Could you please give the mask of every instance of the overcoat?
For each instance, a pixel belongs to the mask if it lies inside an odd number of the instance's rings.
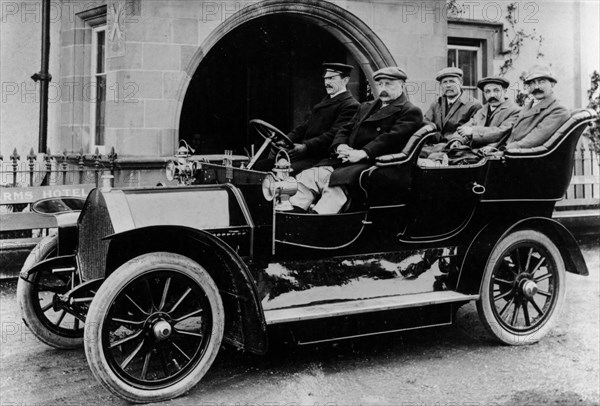
[[[569,117],[569,112],[567,108],[561,105],[555,96],[551,95],[533,106],[531,102],[526,103],[521,110],[511,133],[506,142],[507,148],[529,148],[539,146],[549,139],[552,135]]]
[[[502,103],[498,105],[495,111],[490,115],[489,104],[486,104],[479,110],[475,114],[465,125],[473,128],[473,132],[471,142],[471,147],[479,147],[497,142],[509,134],[515,123],[520,110],[521,109],[510,100],[506,99]],[[461,140],[463,144],[468,144],[468,138],[455,134],[452,139],[456,138]]]
[[[463,93],[454,103],[446,115],[446,97],[442,96],[432,103],[424,118],[426,122],[430,122],[435,124],[439,132],[436,136],[436,142],[448,141],[450,136],[452,136],[458,127],[469,121],[478,110],[482,108],[482,104],[477,99],[467,100],[467,96]]]
[[[352,95],[348,90],[332,98],[328,96],[314,106],[308,119],[289,133],[288,136],[294,143],[304,143],[307,147],[306,155],[301,159],[292,163],[292,170],[297,173],[303,170],[314,166],[321,160],[329,155],[329,148],[336,134],[342,127],[342,126],[350,121],[356,112],[360,104]]]
[[[386,107],[380,108],[382,104],[381,99],[371,102],[363,103],[350,122],[343,126],[341,130],[337,133],[331,145],[331,152],[335,151],[338,145],[346,144],[355,149],[362,149],[368,154],[368,160],[355,163],[342,163],[341,159],[334,158],[324,159],[317,166],[331,165],[335,168],[329,182],[329,186],[350,186],[356,184],[361,172],[372,165],[376,157],[386,154],[399,152],[413,133],[417,131],[423,124],[423,116],[421,110],[410,102],[404,93]]]

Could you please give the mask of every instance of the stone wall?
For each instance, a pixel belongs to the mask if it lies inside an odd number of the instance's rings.
[[[22,154],[27,154],[32,147],[37,153],[38,141],[39,103],[39,85],[31,79],[31,75],[40,70],[41,60],[41,34],[42,6],[40,0],[27,0],[15,1],[1,0],[0,5],[0,75],[2,99],[0,105],[0,154],[4,156],[5,162],[15,147]],[[57,0],[51,3],[51,48],[50,71],[56,80],[60,67],[60,26],[67,10],[62,10],[62,2]],[[55,152],[58,147],[57,133],[59,124],[60,102],[64,90],[59,83],[52,83],[50,89],[48,146]]]
[[[270,8],[287,2],[267,2],[265,6],[252,2],[228,1],[220,2],[206,1],[190,2],[186,0],[172,1],[153,1],[108,1],[108,11],[115,2],[128,11],[120,27],[125,39],[122,49],[114,51],[110,39],[108,49],[107,79],[110,91],[107,96],[106,125],[106,146],[114,146],[120,155],[163,156],[171,155],[177,143],[179,116],[187,84],[202,58],[226,31],[230,24],[253,7],[253,16],[268,13]],[[354,1],[334,1],[324,5],[330,9],[332,3],[341,10],[352,14],[369,26],[391,54],[391,60],[406,68],[417,86],[414,90],[417,104],[425,106],[418,93],[422,82],[429,80],[445,59],[445,25],[440,21],[423,19],[419,14],[409,15],[394,3]],[[75,149],[88,147],[89,129],[86,124],[89,113],[89,104],[76,99],[75,103],[63,103],[63,113],[61,117],[61,144]],[[76,21],[62,25],[63,36],[80,38],[79,43],[71,44],[63,40],[61,79],[67,81],[71,78],[86,83],[86,62],[77,61],[77,53],[87,48],[85,23]],[[365,66],[371,70],[387,62],[367,60]],[[314,5],[316,3],[304,1],[296,4]],[[435,2],[423,2],[433,9]]]
[[[436,96],[435,72],[446,64],[446,48],[448,32],[445,3],[440,1],[382,1],[378,0],[284,1],[94,0],[53,0],[51,61],[50,66],[52,76],[48,145],[52,151],[90,151],[90,102],[89,98],[91,26],[86,20],[90,12],[106,7],[109,21],[109,35],[116,34],[118,39],[109,40],[107,62],[106,147],[115,147],[120,156],[170,156],[177,145],[179,118],[188,83],[202,59],[228,30],[251,17],[260,17],[285,4],[289,13],[311,19],[331,32],[351,50],[367,75],[380,65],[393,62],[405,68],[409,75],[408,91],[413,102],[425,110]],[[16,145],[21,152],[37,146],[38,99],[37,88],[29,77],[39,69],[41,13],[41,1],[28,0],[17,2],[2,0],[2,46],[0,51],[2,82],[1,152],[6,158]],[[598,68],[598,3],[591,1],[566,2],[562,1],[533,2],[517,1],[524,27],[544,36],[542,61],[552,64],[559,81],[556,92],[568,107],[584,107],[589,72]],[[469,2],[471,9],[461,18],[503,24],[506,11],[506,2]],[[508,77],[516,83],[520,72],[536,62],[537,44],[525,43],[522,55]],[[119,9],[117,32],[110,23],[111,12]],[[492,66],[497,70],[503,59],[497,54]],[[335,10],[339,10],[339,18],[333,18]],[[357,41],[362,32],[364,42]]]

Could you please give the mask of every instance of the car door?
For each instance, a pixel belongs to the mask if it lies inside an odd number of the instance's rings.
[[[422,241],[437,240],[451,237],[459,232],[468,224],[482,195],[485,191],[485,181],[487,169],[487,161],[485,160],[477,164],[433,167],[417,167],[414,172],[408,210],[408,219],[406,228],[399,236],[401,240],[410,241]]]

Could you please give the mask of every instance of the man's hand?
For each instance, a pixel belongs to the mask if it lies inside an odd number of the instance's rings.
[[[457,140],[450,142],[446,147],[446,149],[451,150],[449,149],[454,149],[462,146],[463,144],[458,140]]]
[[[469,137],[473,135],[473,128],[469,126],[461,126],[457,128],[457,131],[460,135],[465,136],[469,136]]]
[[[339,155],[354,149],[351,148],[351,147],[346,144],[339,144],[336,149],[336,153]]]
[[[306,155],[307,147],[305,144],[294,144],[293,148],[288,149],[287,152],[289,156],[292,161],[298,160],[305,156]]]
[[[498,151],[499,150],[495,147],[491,145],[487,145],[479,149],[479,152],[484,155],[486,155],[486,156],[494,153]]]
[[[276,142],[272,140],[271,143],[269,155],[268,154],[269,159],[274,159],[279,151],[284,150],[289,153],[289,150],[286,148],[287,144],[285,140],[281,139],[280,139]]]
[[[469,143],[470,140],[469,137],[458,134],[458,129],[457,132],[452,135],[449,139],[447,144],[444,149],[449,150],[451,149],[460,147]]]
[[[287,143],[286,142],[284,139],[279,139],[278,141],[274,142],[273,141],[273,145],[277,148],[282,149],[286,148]]]
[[[342,160],[342,162],[356,163],[360,161],[368,158],[368,157],[367,153],[363,150],[359,150],[351,149],[352,150],[345,151],[339,154],[339,156]]]

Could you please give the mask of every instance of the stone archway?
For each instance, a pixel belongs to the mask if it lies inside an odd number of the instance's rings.
[[[181,84],[178,93],[178,110],[175,115],[174,129],[179,132],[184,102],[191,80],[211,50],[223,41],[228,35],[241,27],[258,20],[275,16],[290,17],[302,20],[328,33],[344,47],[352,57],[366,78],[370,83],[373,71],[383,66],[395,65],[395,61],[388,49],[368,25],[351,13],[336,5],[322,0],[303,0],[291,2],[284,0],[270,0],[245,7],[219,25],[202,43],[185,68],[186,77]]]
[[[254,19],[273,14],[289,14],[299,16],[308,20],[329,32],[348,48],[368,76],[379,67],[395,65],[394,58],[384,44],[368,25],[351,13],[334,4],[321,0],[303,0],[291,2],[284,0],[270,0],[249,6],[241,10],[226,20],[206,38],[190,61],[186,70],[189,75],[193,74],[208,51],[228,33],[241,25]]]

